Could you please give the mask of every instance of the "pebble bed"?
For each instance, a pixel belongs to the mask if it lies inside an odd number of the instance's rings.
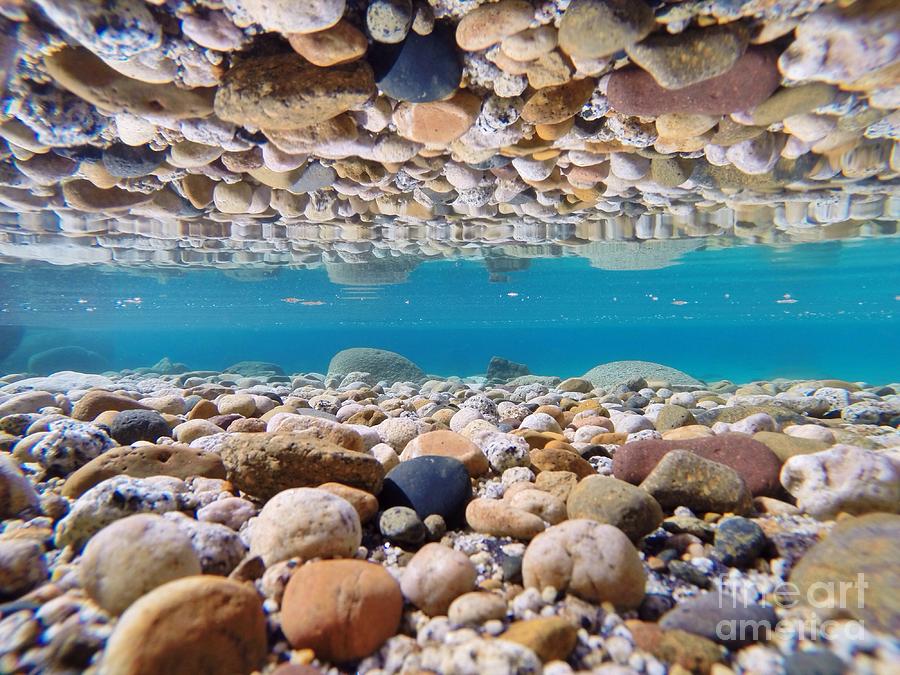
[[[896,234],[900,86],[897,81],[899,14],[891,0],[748,0],[652,0],[369,0],[10,0],[0,4],[0,68],[7,76],[0,123],[0,259],[33,258],[71,264],[239,266],[373,260],[401,252],[451,256],[473,240],[586,248],[606,242],[653,241],[666,251],[670,240],[726,233],[755,241],[788,242]]]
[[[599,673],[607,675],[685,673],[893,673],[900,656],[896,563],[900,550],[900,385],[840,381],[699,382],[683,372],[649,362],[612,362],[570,379],[517,374],[518,364],[499,360],[488,377],[432,377],[397,353],[357,348],[336,354],[326,373],[285,374],[274,363],[242,362],[224,372],[190,371],[165,359],[154,367],[95,375],[66,371],[42,378],[23,373],[0,376],[0,671],[14,673],[425,673]],[[811,588],[857,578],[866,575],[864,603],[852,591],[838,614],[811,604]],[[742,621],[773,628],[744,634],[721,629]],[[799,601],[784,597],[786,581],[798,589]]]

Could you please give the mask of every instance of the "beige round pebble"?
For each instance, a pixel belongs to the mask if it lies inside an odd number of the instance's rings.
[[[401,587],[403,594],[410,602],[430,616],[445,614],[453,600],[474,588],[477,574],[474,566],[467,556],[461,552],[437,543],[429,543],[418,551],[404,570],[401,581]]]
[[[498,594],[478,591],[463,594],[455,599],[449,606],[448,614],[451,624],[458,626],[476,626],[490,620],[500,620],[505,618],[507,610],[506,600]]]

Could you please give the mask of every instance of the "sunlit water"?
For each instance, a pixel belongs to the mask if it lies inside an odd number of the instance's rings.
[[[629,271],[600,269],[584,258],[518,260],[516,270],[487,268],[484,260],[428,261],[397,259],[391,266],[405,282],[379,285],[378,274],[361,275],[361,283],[333,283],[332,278],[352,281],[358,266],[305,269],[278,268],[232,272],[209,269],[130,270],[101,267],[56,267],[36,262],[0,265],[0,324],[27,326],[22,345],[2,364],[4,372],[25,370],[30,352],[60,345],[80,345],[104,355],[111,369],[150,366],[164,356],[195,369],[221,369],[239,360],[256,359],[279,363],[287,372],[324,371],[332,353],[349,346],[376,346],[402,352],[430,373],[464,375],[483,374],[492,355],[526,363],[534,374],[579,375],[598,363],[625,358],[662,362],[706,380],[725,378],[738,382],[777,377],[839,377],[881,383],[900,381],[900,238],[808,244],[779,248],[765,246],[703,247],[684,254],[673,266]]]

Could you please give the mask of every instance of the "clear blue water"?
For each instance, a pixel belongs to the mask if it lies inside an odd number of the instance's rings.
[[[0,265],[0,323],[28,327],[22,346],[1,366],[4,371],[24,370],[29,350],[75,344],[100,352],[114,369],[148,366],[165,356],[196,369],[221,369],[239,360],[256,359],[277,362],[289,372],[324,371],[333,352],[352,346],[375,346],[402,352],[430,373],[465,375],[482,374],[493,354],[526,363],[535,374],[578,375],[600,362],[621,359],[641,359],[666,363],[704,380],[725,379],[741,382],[778,377],[836,377],[880,383],[900,382],[900,238],[883,238],[775,248],[761,245],[722,247],[721,242],[685,253],[675,266],[629,271],[599,269],[583,258],[537,259],[522,264],[527,268],[490,275],[483,260],[432,261],[402,260],[399,265],[409,271],[405,283],[352,285],[334,283],[325,268],[224,271],[212,269],[115,269],[103,267],[55,267],[38,263]]]

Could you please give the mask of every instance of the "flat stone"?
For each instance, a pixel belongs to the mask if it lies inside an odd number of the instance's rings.
[[[777,52],[764,48],[750,48],[725,74],[676,90],[669,90],[659,85],[649,73],[638,68],[628,67],[613,72],[608,83],[607,94],[611,105],[617,112],[630,115],[653,116],[668,113],[687,113],[713,115],[721,115],[751,109],[769,98],[782,81],[777,68]]]
[[[112,176],[123,178],[139,177],[148,175],[165,161],[166,156],[164,152],[155,151],[146,146],[133,147],[122,143],[116,143],[103,150],[102,159],[103,165]]]
[[[487,458],[480,448],[473,442],[461,435],[449,430],[436,430],[417,436],[406,444],[400,456],[401,462],[417,457],[428,456],[441,456],[455,458],[464,464],[471,477],[478,477],[488,473],[489,467]]]
[[[572,472],[580,479],[597,474],[589,462],[576,453],[566,449],[546,448],[531,449],[530,456],[532,465],[538,472],[549,471],[561,471]]]
[[[22,540],[0,540],[0,599],[9,600],[20,596],[47,580],[48,574],[48,568],[43,546],[37,541]]]
[[[462,75],[462,66],[456,47],[452,28],[443,22],[437,22],[433,31],[425,36],[410,32],[404,41],[398,45],[378,44],[371,49],[370,58],[378,87],[388,96],[397,100],[418,103],[441,100],[451,95],[459,86]]]
[[[596,59],[610,56],[623,49],[641,40],[651,32],[655,24],[653,10],[643,0],[573,0],[564,13],[560,23],[559,34],[559,43],[562,50],[571,56],[586,59]]]
[[[828,442],[806,438],[797,437],[775,432],[761,431],[752,435],[753,439],[766,445],[778,457],[780,461],[785,462],[793,456],[810,454],[828,449],[832,444]]]
[[[383,466],[370,454],[348,450],[330,442],[302,434],[284,433],[240,433],[229,435],[221,451],[221,457],[226,467],[229,479],[240,489],[261,499],[266,499],[288,488],[313,487],[329,482],[338,482],[375,494],[380,491],[384,474]]]
[[[402,462],[387,474],[379,499],[382,508],[389,508],[393,506],[404,506],[414,509],[422,520],[430,515],[438,514],[448,523],[457,523],[463,518],[463,512],[472,492],[469,474],[462,462],[449,457],[423,456]]]
[[[667,89],[679,89],[708,80],[728,72],[745,52],[749,41],[749,31],[740,24],[735,23],[696,29],[689,29],[678,34],[657,33],[625,49],[632,61],[651,74],[658,84]]]
[[[767,542],[764,532],[758,524],[746,518],[738,517],[732,517],[719,522],[715,532],[714,545],[719,559],[726,565],[737,567],[751,567],[763,551]]]
[[[672,429],[695,424],[695,419],[691,412],[687,409],[683,407],[675,405],[667,404],[658,413],[654,424],[657,431],[661,433]]]
[[[129,445],[139,441],[155,442],[161,437],[170,437],[171,430],[169,425],[156,410],[128,410],[117,413],[110,424],[110,434],[120,445]]]
[[[725,465],[706,459],[690,451],[677,449],[667,452],[642,483],[640,487],[650,493],[663,508],[670,511],[679,506],[685,506],[695,511],[720,513],[731,512],[742,514],[750,513],[752,506],[752,496],[745,483],[737,472]]]
[[[215,112],[223,120],[260,129],[285,130],[301,128],[325,121],[362,104],[376,93],[372,72],[365,62],[355,62],[325,69],[314,66],[292,54],[281,54],[247,59],[231,69],[224,77],[215,97]]]
[[[346,0],[305,0],[301,4],[290,0],[242,0],[241,5],[253,20],[258,23],[267,31],[283,33],[312,33],[324,30],[336,24],[341,18],[345,10]]]
[[[460,48],[467,51],[480,51],[500,42],[506,37],[527,29],[534,18],[535,12],[531,4],[524,0],[501,0],[500,2],[481,5],[465,14],[456,28],[456,41]]]
[[[92,213],[100,213],[112,211],[122,211],[147,203],[153,199],[153,195],[127,191],[116,187],[105,189],[97,187],[88,181],[82,180],[74,180],[63,183],[62,192],[68,206],[81,211]]]
[[[73,407],[71,415],[74,420],[91,421],[104,411],[149,410],[147,406],[132,398],[122,395],[102,390],[89,390],[82,398],[77,401]]]
[[[629,620],[624,623],[629,630],[637,648],[652,654],[665,663],[676,664],[691,672],[700,673],[709,673],[715,663],[722,661],[724,655],[721,647],[711,640],[682,630],[663,630],[655,623],[633,620]]]
[[[526,540],[531,539],[545,529],[545,523],[539,516],[513,506],[505,500],[481,499],[475,499],[469,503],[466,509],[466,522],[474,531],[498,537],[509,537]]]
[[[482,102],[480,98],[464,91],[459,91],[447,100],[424,103],[401,103],[394,112],[393,119],[399,134],[416,142],[428,145],[447,145],[461,136],[471,128],[481,108]]]
[[[498,594],[478,591],[463,594],[455,599],[450,605],[448,611],[448,618],[453,625],[460,626],[476,626],[493,619],[501,619],[505,618],[507,610],[506,600]]]
[[[817,108],[828,105],[834,100],[838,92],[836,88],[830,85],[822,83],[812,83],[799,86],[779,89],[771,97],[748,112],[752,125],[765,126],[782,121],[791,116],[807,113]]]
[[[399,584],[387,570],[380,565],[360,560],[327,560],[308,563],[298,568],[287,583],[281,605],[281,623],[285,636],[295,649],[312,649],[319,658],[338,663],[355,661],[370,655],[398,631],[403,608],[403,598]]]
[[[268,421],[266,429],[270,433],[289,433],[317,438],[356,452],[365,452],[365,445],[362,438],[358,432],[347,425],[312,415],[285,413],[280,413],[272,416]]]
[[[565,661],[575,647],[577,640],[577,629],[571,622],[561,617],[543,617],[513,622],[508,629],[499,635],[498,639],[510,641],[520,644],[532,650],[545,663],[552,661]]]
[[[661,617],[658,623],[659,627],[665,630],[680,630],[707,638],[731,649],[740,647],[758,641],[766,641],[769,635],[773,634],[777,627],[778,618],[773,608],[748,603],[742,598],[716,592],[709,592],[682,601],[674,608]]]
[[[554,124],[562,122],[574,116],[590,99],[595,87],[595,81],[589,78],[577,80],[573,80],[565,84],[538,90],[529,98],[522,110],[521,115],[524,121],[534,124]]]
[[[37,509],[41,500],[31,482],[25,477],[16,461],[6,454],[1,454],[0,459],[0,516],[4,519],[17,516],[30,509]]]
[[[220,577],[203,575],[187,577],[160,586],[138,600],[120,618],[103,652],[100,668],[105,672],[113,672],[125,675],[141,675],[147,673],[188,673],[192,672],[247,673],[262,667],[268,650],[265,615],[262,606],[262,599],[253,587]]]
[[[662,509],[657,501],[645,491],[626,482],[610,477],[594,475],[581,480],[569,494],[567,502],[568,518],[586,518],[617,527],[625,533],[632,541],[636,541],[658,527],[663,519]]]
[[[781,492],[779,478],[781,463],[776,455],[765,445],[742,434],[723,434],[716,436],[686,439],[677,441],[649,440],[631,442],[620,447],[613,458],[613,476],[636,485],[644,480],[667,452],[677,449],[688,450],[706,459],[726,465],[736,471],[744,480],[754,496],[778,496]]]
[[[364,34],[349,22],[342,20],[334,26],[321,31],[306,34],[298,33],[288,35],[288,42],[295,51],[315,66],[327,67],[356,61],[364,56],[368,48],[368,42]]]

